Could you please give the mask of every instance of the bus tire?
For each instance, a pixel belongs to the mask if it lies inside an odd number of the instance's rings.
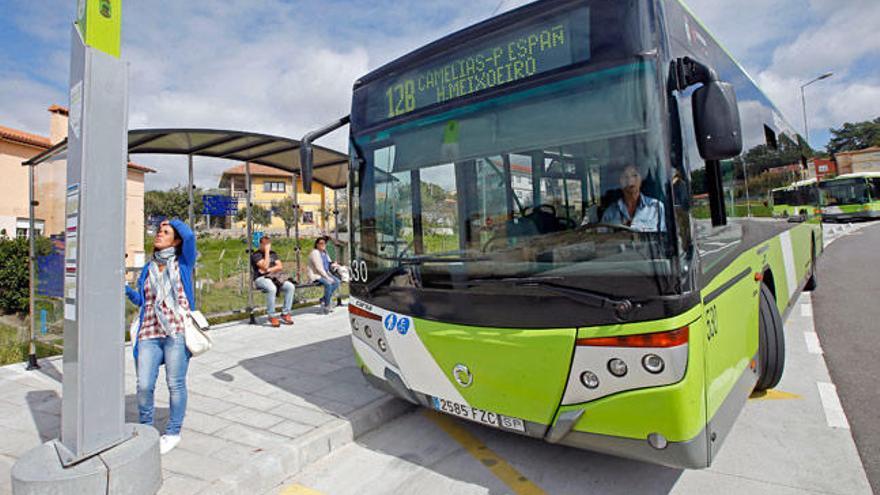
[[[773,294],[767,286],[762,284],[760,292],[759,315],[759,345],[758,354],[760,375],[755,386],[755,390],[762,391],[772,388],[777,385],[782,376],[785,362],[785,348],[782,318],[777,308]]]
[[[813,241],[811,245],[811,259],[810,276],[806,283],[804,287],[804,291],[810,292],[814,291],[817,287],[816,260],[815,241]]]

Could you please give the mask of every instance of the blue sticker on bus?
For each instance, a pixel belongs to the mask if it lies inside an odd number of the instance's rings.
[[[386,316],[384,321],[384,325],[387,331],[392,331],[396,328],[398,320],[396,314],[391,313]]]
[[[397,323],[397,329],[400,334],[404,335],[408,332],[410,325],[410,319],[406,317],[401,317]]]

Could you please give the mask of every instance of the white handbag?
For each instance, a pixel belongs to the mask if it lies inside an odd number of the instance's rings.
[[[187,348],[194,357],[202,354],[210,350],[213,346],[213,342],[211,338],[206,332],[209,328],[209,324],[203,314],[199,311],[188,311],[184,318],[185,328],[185,343]]]

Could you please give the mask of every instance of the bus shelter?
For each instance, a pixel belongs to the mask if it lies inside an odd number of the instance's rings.
[[[300,161],[300,140],[244,131],[205,129],[141,129],[128,132],[128,154],[178,155],[186,157],[188,206],[187,211],[188,225],[194,226],[201,211],[196,211],[193,157],[206,157],[244,163],[245,183],[244,197],[245,249],[236,253],[228,253],[226,248],[212,257],[237,256],[234,265],[219,263],[219,275],[216,266],[208,266],[212,260],[201,258],[196,270],[197,306],[204,310],[205,291],[203,282],[214,283],[212,279],[200,277],[199,268],[212,277],[228,280],[237,278],[233,288],[240,295],[246,295],[246,302],[232,297],[225,312],[232,313],[241,311],[240,303],[245,303],[250,319],[254,322],[254,291],[251,281],[250,264],[254,235],[252,166],[256,164],[292,174],[291,196],[295,217],[292,248],[288,249],[286,262],[292,261],[295,268],[294,277],[298,287],[302,287],[301,273],[300,222],[303,213],[297,196],[302,173]],[[22,164],[29,167],[30,229],[30,296],[31,364],[36,365],[34,342],[38,331],[45,334],[48,327],[63,321],[64,301],[64,221],[67,139]],[[339,248],[339,207],[335,192],[347,186],[348,156],[328,148],[314,146],[314,180],[334,192],[333,209],[335,246]]]

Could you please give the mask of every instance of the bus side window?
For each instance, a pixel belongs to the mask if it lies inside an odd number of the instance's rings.
[[[741,238],[741,226],[734,223],[718,227],[712,226],[706,182],[706,163],[701,159],[697,149],[691,107],[690,95],[692,91],[688,90],[681,95],[677,104],[683,142],[682,151],[683,164],[690,173],[690,217],[692,221],[693,235],[700,258],[701,269],[703,273],[709,272],[735,248]],[[726,195],[730,189],[732,173],[732,161],[728,160],[721,165],[725,180],[724,187]],[[730,197],[725,197],[725,204],[730,205]]]

